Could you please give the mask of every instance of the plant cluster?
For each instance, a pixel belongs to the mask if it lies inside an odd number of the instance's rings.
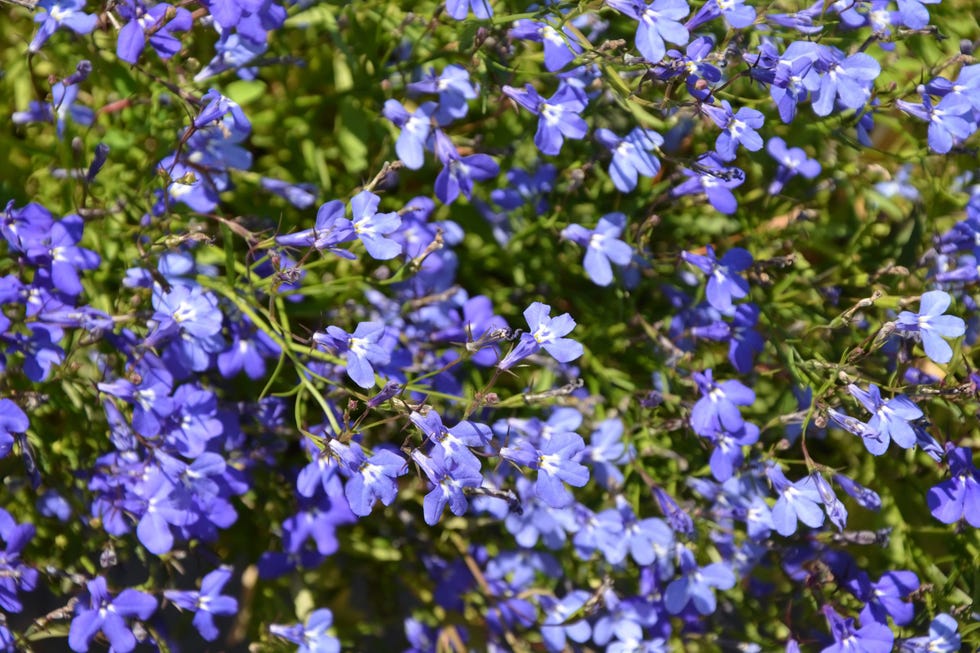
[[[503,0],[295,0],[42,0],[0,6],[0,90],[12,123],[0,137],[9,164],[0,176],[0,475],[0,650],[201,650],[610,651],[956,652],[980,647],[980,469],[980,380],[974,347],[980,332],[980,189],[976,133],[980,124],[980,66],[972,52],[980,31],[969,0],[841,0],[804,6],[785,0],[562,0],[521,5]]]

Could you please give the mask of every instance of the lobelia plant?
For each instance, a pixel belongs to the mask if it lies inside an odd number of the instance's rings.
[[[189,2],[42,0],[4,4],[0,30],[0,92],[11,120],[0,141],[7,157],[0,188],[0,651],[540,651],[954,651],[980,648],[976,563],[980,527],[978,308],[980,63],[969,1],[878,0],[801,6],[730,0],[513,3],[503,0],[360,1],[194,0]]]

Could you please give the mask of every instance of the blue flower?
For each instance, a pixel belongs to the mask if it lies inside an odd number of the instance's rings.
[[[881,449],[887,448],[889,441],[893,440],[902,448],[910,448],[916,444],[915,432],[909,422],[923,418],[923,413],[906,395],[898,395],[886,402],[883,401],[878,386],[870,384],[867,392],[852,383],[848,387],[849,392],[860,401],[865,408],[873,414],[867,425],[877,433],[882,444]],[[884,451],[870,451],[876,455]],[[865,439],[865,444],[868,445],[870,439]]]
[[[526,19],[518,19],[510,30],[510,37],[518,39],[524,39],[544,43],[544,60],[545,68],[551,72],[558,71],[573,60],[577,54],[581,52],[581,47],[572,31],[565,27],[560,31],[545,23]]]
[[[37,53],[47,40],[61,27],[65,27],[79,35],[88,34],[94,30],[98,19],[97,15],[84,13],[85,0],[40,0],[35,8],[44,11],[35,16],[35,22],[42,23],[29,45],[29,53]]]
[[[625,226],[626,216],[621,213],[611,213],[602,217],[594,230],[587,229],[577,224],[571,224],[562,231],[562,238],[573,241],[586,248],[584,267],[587,273],[594,283],[601,286],[608,286],[613,281],[613,272],[610,262],[623,266],[628,265],[632,259],[633,251],[631,247],[619,238]]]
[[[103,633],[116,653],[128,653],[135,648],[137,642],[132,630],[126,623],[126,618],[136,617],[142,620],[148,619],[155,611],[157,607],[156,599],[146,593],[131,589],[124,589],[113,601],[108,592],[105,579],[100,576],[87,583],[87,601],[81,601],[71,624],[68,639],[69,646],[73,651],[84,653],[88,651],[90,641],[99,632]]]
[[[781,137],[771,137],[767,143],[766,148],[769,153],[779,164],[775,177],[768,187],[769,194],[774,195],[780,193],[788,180],[797,175],[801,175],[809,179],[815,178],[821,171],[821,167],[818,161],[809,158],[801,147],[787,148],[786,142]]]
[[[363,460],[345,484],[345,494],[352,512],[356,515],[363,516],[370,514],[376,501],[380,500],[383,505],[390,505],[397,495],[397,477],[405,474],[408,468],[405,459],[397,453],[389,449],[378,449],[369,459],[360,454]],[[352,443],[350,447],[359,449],[359,445]]]
[[[432,119],[438,109],[438,104],[434,102],[426,102],[419,106],[414,113],[409,113],[401,103],[393,99],[388,99],[383,108],[383,115],[402,130],[396,142],[396,153],[408,169],[420,169],[424,163],[424,151],[432,129]]]
[[[523,312],[531,333],[523,333],[519,342],[496,366],[505,371],[521,360],[539,351],[542,347],[558,361],[564,363],[577,359],[583,354],[583,348],[581,344],[569,338],[562,337],[573,331],[576,323],[567,312],[554,318],[550,317],[551,306],[538,302],[534,302]]]
[[[612,152],[613,156],[609,169],[609,174],[616,188],[622,192],[630,192],[636,187],[639,175],[650,177],[656,176],[660,169],[660,161],[651,153],[665,143],[663,137],[654,131],[640,127],[636,127],[622,139],[608,129],[602,128],[595,131],[595,138]]]
[[[698,435],[709,436],[721,431],[736,433],[743,429],[744,421],[737,406],[748,406],[755,402],[755,392],[737,380],[729,380],[716,383],[713,378],[712,369],[707,369],[704,373],[694,372],[693,377],[702,396],[691,410],[690,425]]]
[[[927,138],[930,149],[938,154],[946,154],[952,149],[954,144],[970,137],[975,130],[975,123],[971,120],[974,110],[970,101],[964,96],[957,94],[947,94],[935,106],[928,95],[922,95],[922,104],[915,104],[902,100],[897,100],[896,105],[899,109],[928,123]]]
[[[485,20],[493,16],[493,11],[489,0],[446,0],[446,12],[453,18],[460,21],[465,19],[471,9],[476,18]]]
[[[957,632],[958,624],[953,617],[942,612],[934,618],[930,625],[928,636],[912,638],[900,642],[900,652],[905,653],[955,653],[961,650],[961,637]]]
[[[315,333],[312,340],[318,344],[341,354],[346,354],[346,370],[349,377],[362,388],[369,389],[375,385],[375,366],[387,365],[390,360],[390,353],[380,343],[385,334],[386,328],[384,323],[379,321],[361,322],[352,335],[336,326],[329,326],[325,333]]]
[[[743,248],[731,248],[719,261],[712,246],[708,245],[704,255],[683,251],[680,258],[697,267],[708,276],[706,288],[706,297],[711,306],[727,316],[733,312],[733,300],[745,297],[749,290],[748,283],[738,273],[750,267],[754,261],[751,254]]]
[[[720,107],[708,104],[702,105],[702,109],[712,120],[719,127],[724,130],[717,138],[715,150],[722,161],[732,161],[736,156],[735,151],[739,144],[751,151],[759,151],[763,146],[763,140],[756,130],[762,127],[764,120],[763,114],[756,110],[745,107],[740,108],[737,113],[732,110],[731,106],[727,100],[723,100]]]
[[[927,503],[934,517],[944,523],[951,524],[963,519],[972,526],[980,528],[980,471],[973,465],[973,452],[967,447],[954,447],[947,445],[948,449],[947,456],[951,478],[931,488],[927,494]]]
[[[473,182],[493,179],[499,175],[499,165],[488,155],[479,153],[461,157],[458,150],[441,130],[435,133],[435,152],[444,165],[435,182],[435,194],[444,204],[451,204],[461,193],[468,199],[472,198]]]
[[[905,334],[919,337],[927,356],[935,363],[948,363],[952,358],[952,348],[943,338],[956,338],[965,334],[965,324],[962,318],[944,314],[953,300],[947,292],[937,290],[924,293],[921,297],[919,312],[901,311],[896,322],[896,330]]]
[[[232,574],[232,567],[221,567],[205,575],[201,582],[200,591],[188,591],[166,590],[163,595],[180,609],[195,611],[193,624],[203,638],[208,641],[214,641],[219,636],[219,631],[213,621],[213,615],[232,615],[238,612],[238,603],[236,599],[229,596],[221,595],[221,590],[230,579]]]
[[[774,465],[768,465],[766,469],[766,473],[778,495],[778,499],[772,509],[772,520],[774,528],[782,535],[788,537],[797,531],[797,521],[801,521],[812,528],[821,527],[825,518],[824,512],[820,508],[821,496],[813,485],[812,479],[808,476],[795,483],[790,483],[783,474],[782,470]]]
[[[270,625],[270,632],[275,635],[298,645],[297,653],[340,653],[340,641],[328,632],[332,625],[333,619],[332,612],[328,609],[324,608],[313,611],[308,617],[305,625],[297,624],[286,626],[276,624]]]
[[[25,412],[15,403],[11,399],[4,398],[0,400],[0,458],[6,457],[9,453],[15,440],[11,433],[25,433],[30,426],[30,422]]]
[[[685,0],[655,0],[648,6],[640,0],[606,0],[606,4],[638,21],[638,25],[635,40],[637,49],[649,63],[656,64],[662,60],[666,51],[664,40],[680,45],[687,44],[689,37],[688,29],[678,21],[689,15],[690,9]]]
[[[470,80],[469,72],[461,66],[454,64],[447,66],[437,77],[432,69],[422,80],[408,84],[406,89],[414,93],[437,93],[439,98],[439,106],[434,116],[439,125],[446,125],[454,120],[464,118],[468,111],[468,101],[477,98],[477,92]]]
[[[831,606],[827,605],[822,608],[835,641],[832,645],[822,649],[821,653],[890,653],[893,647],[894,636],[890,628],[877,622],[871,622],[858,629],[854,627],[854,619],[841,617]]]
[[[576,432],[560,431],[555,433],[538,449],[527,440],[521,439],[512,446],[503,447],[500,451],[501,457],[521,465],[536,469],[538,473],[535,485],[536,495],[549,506],[557,508],[564,507],[572,503],[573,497],[563,483],[567,483],[576,487],[583,487],[589,480],[589,470],[579,462],[585,447],[583,440]]]
[[[576,139],[583,139],[587,132],[587,125],[580,115],[589,101],[582,90],[564,82],[552,97],[546,100],[529,84],[522,90],[505,85],[502,91],[516,102],[539,117],[538,127],[534,139],[534,143],[542,153],[550,155],[559,155],[565,137]]]
[[[712,614],[716,608],[715,588],[725,590],[733,588],[736,579],[732,568],[726,563],[713,563],[703,567],[698,566],[691,551],[682,547],[680,554],[681,577],[674,580],[668,585],[664,594],[664,605],[669,614],[678,614],[691,602],[698,613],[704,615]]]
[[[351,199],[352,225],[355,233],[363,243],[369,255],[378,260],[388,260],[400,254],[402,250],[401,244],[385,236],[397,230],[401,224],[401,219],[396,212],[378,213],[377,208],[381,198],[368,191],[362,191]]]

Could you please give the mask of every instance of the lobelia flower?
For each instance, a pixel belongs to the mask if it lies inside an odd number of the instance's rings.
[[[586,448],[583,460],[592,467],[594,478],[602,485],[608,489],[614,489],[623,485],[624,479],[620,466],[628,462],[635,454],[632,446],[625,445],[622,441],[624,426],[622,420],[615,418],[609,418],[598,424],[596,430],[591,434],[589,446]]]
[[[66,123],[69,119],[80,126],[88,126],[92,124],[95,118],[95,114],[91,108],[75,104],[80,88],[76,85],[66,85],[60,82],[52,86],[52,103],[30,101],[28,112],[15,112],[11,117],[11,121],[16,124],[25,124],[41,122],[46,123],[55,123],[58,139],[63,137]]]
[[[858,504],[867,509],[877,511],[881,509],[881,498],[877,493],[870,489],[862,486],[848,477],[841,474],[834,474],[833,478],[847,494],[856,500]]]
[[[378,449],[369,458],[361,455],[362,461],[355,471],[348,479],[345,485],[345,494],[352,512],[359,517],[370,514],[376,501],[380,500],[383,505],[389,506],[397,496],[397,477],[405,474],[409,470],[405,459],[395,451],[388,449]],[[360,445],[352,442],[351,447],[360,450]]]
[[[827,53],[822,60],[826,65],[827,70],[820,78],[820,87],[814,92],[813,109],[818,116],[827,116],[833,111],[836,99],[846,109],[860,109],[870,97],[871,87],[881,71],[880,64],[868,54],[860,52],[841,59],[839,51],[825,48],[822,52]]]
[[[209,573],[202,579],[200,591],[188,591],[164,590],[164,596],[179,608],[195,612],[192,623],[202,637],[208,641],[214,641],[219,636],[219,630],[214,623],[213,615],[232,615],[238,612],[238,603],[236,599],[229,596],[221,595],[221,590],[230,579],[233,571],[231,567],[224,566]]]
[[[423,500],[424,520],[430,526],[437,524],[447,504],[453,514],[459,516],[465,513],[468,507],[468,502],[465,488],[474,488],[482,486],[483,478],[478,468],[458,463],[455,459],[447,457],[442,447],[434,447],[427,457],[419,448],[412,453],[412,458],[425,473],[433,487]]]
[[[935,105],[927,94],[922,93],[922,104],[915,104],[898,99],[895,105],[902,111],[928,123],[927,138],[930,149],[939,154],[946,154],[953,148],[954,144],[965,140],[971,136],[975,130],[975,121],[970,120],[973,113],[973,106],[966,97],[956,94],[948,94]]]
[[[396,152],[399,158],[407,168],[415,170],[421,168],[424,163],[424,151],[432,130],[432,120],[438,109],[438,104],[434,102],[426,102],[419,106],[414,113],[409,113],[401,103],[394,99],[388,99],[383,108],[383,115],[402,130],[396,142]]]
[[[660,169],[660,161],[651,153],[665,143],[663,137],[651,130],[636,126],[629,134],[621,138],[608,129],[602,128],[595,131],[595,138],[612,152],[613,156],[609,168],[609,174],[616,188],[622,192],[630,192],[636,187],[639,174],[648,177],[655,177]]]
[[[38,575],[37,570],[23,563],[20,556],[22,550],[34,536],[36,531],[34,525],[29,523],[18,524],[8,512],[0,507],[0,539],[5,544],[0,554],[0,609],[6,612],[15,614],[21,612],[23,606],[17,595],[19,591],[30,592],[35,588]]]
[[[775,195],[780,193],[787,182],[795,176],[801,175],[809,179],[815,178],[821,171],[821,167],[818,161],[809,158],[801,147],[787,148],[785,141],[779,137],[771,137],[767,143],[766,148],[768,152],[779,164],[776,174],[768,189],[769,195]]]
[[[1,398],[0,403],[0,458],[7,457],[15,441],[15,437],[11,433],[21,434],[26,432],[30,426],[30,421],[26,414],[18,405],[8,398]]]
[[[543,43],[545,68],[550,72],[558,71],[573,60],[582,50],[573,33],[566,27],[561,31],[543,22],[526,19],[520,19],[515,21],[510,31],[511,38],[529,40]]]
[[[887,626],[889,616],[893,619],[895,624],[899,626],[909,625],[914,617],[915,609],[911,601],[904,600],[921,586],[916,574],[910,571],[887,571],[878,582],[872,584],[866,572],[861,572],[846,582],[847,589],[853,593],[857,599],[866,603],[859,617],[862,623],[876,622]]]
[[[385,236],[398,230],[401,224],[401,219],[397,212],[378,213],[377,208],[380,202],[380,197],[368,191],[362,191],[351,199],[352,224],[354,232],[364,245],[369,255],[378,260],[387,260],[399,255],[402,251],[401,244]]]
[[[427,441],[442,449],[446,459],[451,460],[455,463],[479,471],[481,466],[479,459],[473,453],[471,448],[481,448],[488,444],[492,436],[492,431],[485,425],[464,420],[450,428],[445,427],[439,414],[433,409],[424,414],[414,411],[410,414],[410,419],[425,435]]]
[[[545,619],[541,626],[541,634],[545,644],[549,651],[559,652],[567,650],[567,640],[580,644],[587,642],[591,637],[592,631],[588,621],[584,619],[579,619],[569,622],[570,617],[580,611],[591,596],[589,592],[582,590],[573,590],[560,599],[548,597],[544,597],[543,606],[545,610]]]
[[[466,17],[471,9],[476,18],[485,20],[493,16],[493,11],[489,0],[446,0],[446,13],[456,20],[463,21]]]
[[[874,455],[880,455],[887,447],[890,439],[903,448],[910,448],[916,444],[915,432],[909,422],[922,418],[924,413],[905,395],[898,395],[886,402],[882,400],[879,388],[874,384],[869,385],[868,391],[862,390],[854,384],[848,384],[848,391],[860,401],[865,408],[873,414],[867,425],[880,436],[877,440],[865,438],[865,444]],[[874,447],[880,451],[872,451],[871,442],[883,443]]]
[[[297,653],[339,653],[341,649],[339,640],[328,632],[332,625],[333,619],[332,612],[328,609],[324,608],[313,611],[308,617],[305,625],[297,624],[289,626],[274,624],[269,627],[272,634],[298,645]]]
[[[686,548],[681,548],[679,556],[681,577],[674,580],[668,585],[664,594],[664,606],[669,614],[679,614],[690,602],[701,616],[712,614],[716,608],[715,588],[725,590],[731,589],[735,585],[736,577],[731,567],[724,562],[713,563],[703,567],[698,566],[691,551]]]
[[[819,493],[808,476],[795,483],[790,483],[778,466],[772,464],[767,466],[765,471],[779,497],[772,509],[772,522],[775,529],[782,535],[788,537],[797,531],[797,522],[801,521],[812,528],[817,528],[823,524],[825,517],[819,506],[821,498]]]
[[[72,650],[81,653],[88,652],[90,641],[101,631],[108,640],[114,652],[127,653],[136,647],[137,641],[131,629],[126,622],[126,618],[148,619],[155,611],[157,607],[156,599],[146,593],[131,589],[124,589],[113,601],[108,591],[105,578],[101,576],[87,582],[87,600],[80,601],[69,630],[68,643]]]
[[[477,90],[470,81],[469,71],[457,64],[450,64],[437,76],[432,68],[422,80],[408,84],[406,88],[413,93],[437,93],[439,97],[438,108],[434,115],[436,122],[441,125],[446,125],[455,120],[464,118],[468,111],[468,101],[477,98]]]
[[[487,154],[475,154],[461,157],[456,147],[442,131],[437,130],[434,137],[436,154],[444,166],[435,181],[436,196],[445,204],[451,204],[461,193],[468,199],[472,199],[473,181],[482,181],[496,178],[500,173],[499,165]]]
[[[517,464],[537,470],[537,478],[534,486],[536,495],[549,506],[556,508],[566,507],[574,501],[564,482],[576,487],[583,487],[589,480],[589,470],[579,462],[585,447],[582,437],[576,433],[565,431],[557,431],[538,449],[526,439],[520,440],[512,446],[503,447],[500,451],[500,456]]]
[[[818,471],[814,471],[808,476],[819,495],[824,506],[827,516],[834,525],[838,527],[839,531],[843,531],[846,524],[848,514],[846,508],[843,504],[836,496],[828,481]]]
[[[890,628],[877,622],[871,622],[858,629],[854,627],[854,619],[841,617],[829,604],[822,608],[835,641],[833,645],[823,648],[821,653],[890,653],[893,647],[894,636]]]
[[[980,473],[973,463],[973,452],[967,447],[954,447],[947,443],[947,457],[951,478],[931,488],[927,494],[927,503],[934,517],[944,523],[951,524],[963,519],[972,526],[980,528]]]
[[[136,63],[148,43],[162,59],[167,60],[180,51],[181,41],[170,33],[176,31],[189,31],[193,26],[191,11],[181,7],[176,8],[166,3],[160,3],[148,8],[142,0],[125,0],[115,6],[120,16],[128,21],[120,30],[117,43],[117,56],[122,60],[132,64]],[[147,33],[151,34],[147,40]]]
[[[925,292],[921,297],[919,312],[903,311],[899,314],[896,324],[896,330],[908,336],[920,338],[927,357],[934,362],[942,364],[947,363],[952,359],[952,348],[943,338],[957,338],[965,333],[965,322],[959,317],[944,314],[952,300],[949,294],[940,290]]]
[[[958,624],[953,617],[942,612],[934,618],[929,627],[929,635],[904,640],[899,643],[899,649],[901,653],[955,653],[961,650],[961,637],[957,632]]]
[[[730,161],[736,158],[735,150],[739,144],[751,151],[757,151],[763,148],[763,140],[756,130],[762,127],[764,120],[763,114],[756,110],[745,107],[740,108],[737,113],[733,111],[730,104],[727,100],[723,100],[719,106],[704,103],[701,108],[712,120],[719,127],[723,130],[716,140],[715,150],[722,161]]]
[[[325,333],[318,332],[314,334],[313,340],[318,346],[325,347],[338,353],[346,355],[346,372],[349,377],[362,388],[369,389],[375,385],[375,367],[389,364],[390,354],[380,343],[385,334],[386,328],[385,324],[379,321],[361,322],[356,328],[354,333],[350,334],[336,326],[329,326]]]
[[[718,17],[723,17],[729,27],[739,29],[750,26],[756,20],[756,12],[754,8],[745,4],[745,0],[710,0],[684,25],[689,31],[693,31],[702,25]],[[767,15],[767,20],[771,17]]]
[[[610,262],[623,266],[628,265],[632,259],[633,251],[631,247],[619,238],[626,225],[626,215],[621,213],[611,213],[601,217],[594,231],[573,223],[562,230],[561,237],[574,242],[586,248],[584,267],[591,280],[599,286],[608,286],[613,281],[613,272]]]
[[[344,203],[338,200],[331,200],[320,206],[318,210],[314,227],[291,234],[276,236],[276,242],[281,245],[293,247],[308,247],[312,246],[321,251],[325,250],[330,251],[344,258],[353,259],[355,255],[337,247],[342,243],[351,241],[356,238],[353,225],[346,217],[346,209]]]
[[[722,431],[737,433],[743,429],[744,421],[737,406],[748,406],[755,402],[755,392],[737,380],[728,380],[715,383],[711,369],[707,369],[704,373],[694,372],[692,375],[702,396],[694,406],[691,412],[690,421],[692,429],[700,435],[709,436]]]
[[[562,337],[574,330],[575,322],[567,312],[552,319],[550,315],[551,306],[539,302],[534,302],[523,312],[531,333],[523,333],[517,345],[502,359],[498,362],[497,367],[502,370],[510,369],[516,363],[538,352],[542,347],[559,362],[566,363],[579,358],[583,353],[583,346],[570,338]]]
[[[673,187],[670,192],[672,197],[679,197],[690,194],[704,193],[709,203],[718,211],[725,214],[734,213],[737,209],[738,203],[731,189],[740,186],[745,180],[744,172],[737,167],[726,168],[723,161],[712,151],[699,157],[692,170],[685,168],[683,173],[688,179]]]
[[[523,91],[507,85],[503,86],[504,93],[533,114],[540,117],[534,139],[534,143],[542,153],[550,155],[559,155],[565,138],[580,139],[584,138],[587,132],[587,125],[579,114],[587,105],[588,99],[582,90],[564,82],[550,99],[546,100],[528,83]]]
[[[681,45],[687,44],[689,37],[688,29],[679,22],[691,12],[686,0],[655,0],[647,6],[642,0],[605,0],[607,5],[638,21],[635,43],[638,50],[649,63],[654,64],[659,63],[664,57],[666,50],[665,41]]]
[[[88,34],[94,30],[98,19],[96,15],[84,13],[85,0],[40,0],[35,8],[44,11],[34,16],[34,21],[42,24],[29,44],[29,52],[33,54],[39,51],[46,41],[60,28],[64,27],[80,35]]]

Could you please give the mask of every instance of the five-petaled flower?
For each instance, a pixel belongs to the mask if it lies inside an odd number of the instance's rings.
[[[559,362],[566,363],[579,358],[583,352],[583,346],[575,340],[563,337],[573,330],[576,324],[568,312],[551,319],[550,314],[551,306],[535,301],[523,313],[531,332],[522,334],[519,342],[496,366],[505,371],[521,360],[539,351],[542,347]]]

